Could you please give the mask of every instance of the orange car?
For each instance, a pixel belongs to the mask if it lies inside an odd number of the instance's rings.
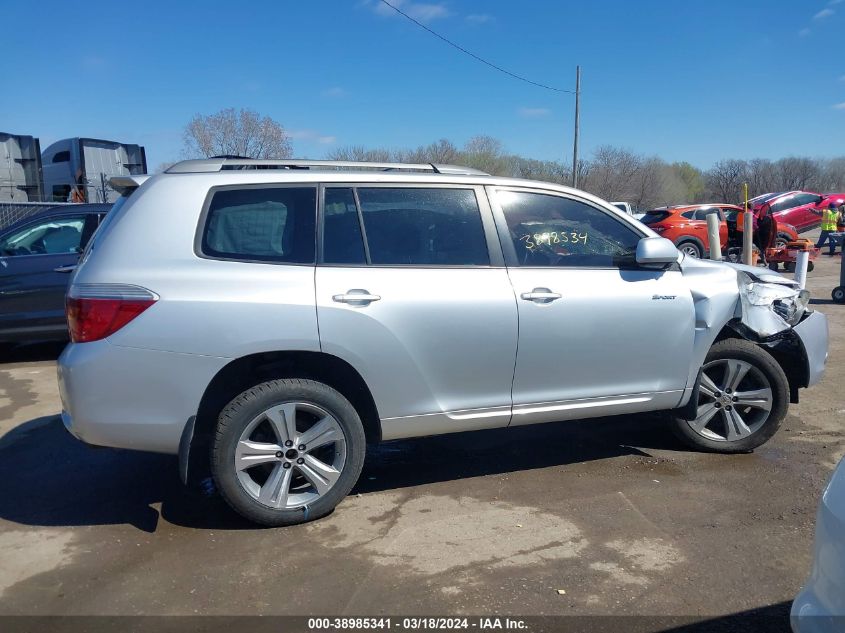
[[[639,220],[662,236],[673,241],[679,250],[690,256],[699,258],[706,256],[709,250],[709,242],[706,219],[709,214],[718,213],[720,220],[720,246],[724,252],[728,244],[728,222],[734,221],[738,212],[742,211],[742,207],[728,204],[700,204],[696,205],[683,205],[659,208],[648,212]],[[794,227],[779,223],[777,241],[779,245],[797,239],[798,235]]]

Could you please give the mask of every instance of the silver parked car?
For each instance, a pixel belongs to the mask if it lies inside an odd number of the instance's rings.
[[[845,459],[842,459],[823,492],[817,513],[813,567],[807,582],[794,601],[791,610],[791,625],[794,633],[841,633],[845,627]]]
[[[772,437],[800,389],[818,382],[827,357],[827,322],[792,281],[770,271],[684,258],[672,244],[609,204],[583,192],[547,183],[492,177],[467,168],[427,165],[213,159],[181,162],[159,176],[117,176],[111,183],[124,194],[84,252],[69,289],[67,309],[72,341],[58,361],[64,424],[73,435],[92,444],[178,454],[183,481],[211,474],[227,503],[251,520],[270,525],[293,524],[325,515],[351,490],[362,469],[366,443],[453,432],[650,411],[667,411],[670,427],[692,448],[724,452],[750,451]]]

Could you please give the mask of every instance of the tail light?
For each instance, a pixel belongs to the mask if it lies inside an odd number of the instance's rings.
[[[155,293],[138,286],[122,284],[74,284],[69,291],[66,301],[66,313],[71,341],[75,343],[91,342],[105,338],[116,332],[130,322],[156,302],[158,297]]]

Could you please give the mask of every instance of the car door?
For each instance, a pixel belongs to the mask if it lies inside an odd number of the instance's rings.
[[[322,208],[321,257],[316,272],[317,307],[321,349],[348,362],[359,373],[370,388],[381,419],[384,439],[508,425],[511,405],[510,395],[517,344],[517,308],[482,188],[472,186],[365,185],[359,186],[325,186]]]
[[[808,230],[820,224],[822,219],[818,209],[819,203],[823,200],[822,196],[811,193],[800,193],[795,196],[794,202],[797,206],[790,211],[791,217],[795,219],[799,223],[803,230]],[[795,225],[791,221],[787,223]]]
[[[90,235],[89,224],[96,221],[95,215],[79,214],[69,214],[36,219],[6,233],[0,240],[0,334],[5,338],[36,338],[40,335],[51,336],[66,330],[64,300],[70,273],[77,263],[84,235]]]
[[[643,234],[637,228],[587,200],[552,191],[488,187],[490,197],[518,307],[519,325],[518,351],[513,388],[513,425],[545,421],[676,407],[687,383],[695,322],[692,298],[677,264],[660,271],[635,265],[635,249]]]
[[[723,208],[719,207],[706,207],[696,211],[695,218],[704,222],[704,231],[707,236],[706,246],[709,250],[709,230],[707,227],[707,216],[715,213],[719,219],[719,229],[720,247],[724,249],[727,245],[728,235],[728,231],[725,214]]]
[[[771,212],[778,223],[786,223],[795,226],[799,232],[807,229],[811,227],[813,223],[807,223],[807,219],[797,208],[796,196],[792,194],[776,199],[770,206]],[[815,216],[815,224],[820,223],[820,216]]]

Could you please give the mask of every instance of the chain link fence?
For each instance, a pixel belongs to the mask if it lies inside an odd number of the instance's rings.
[[[0,230],[4,229],[20,220],[46,209],[58,206],[71,206],[72,203],[40,202],[0,202]]]

